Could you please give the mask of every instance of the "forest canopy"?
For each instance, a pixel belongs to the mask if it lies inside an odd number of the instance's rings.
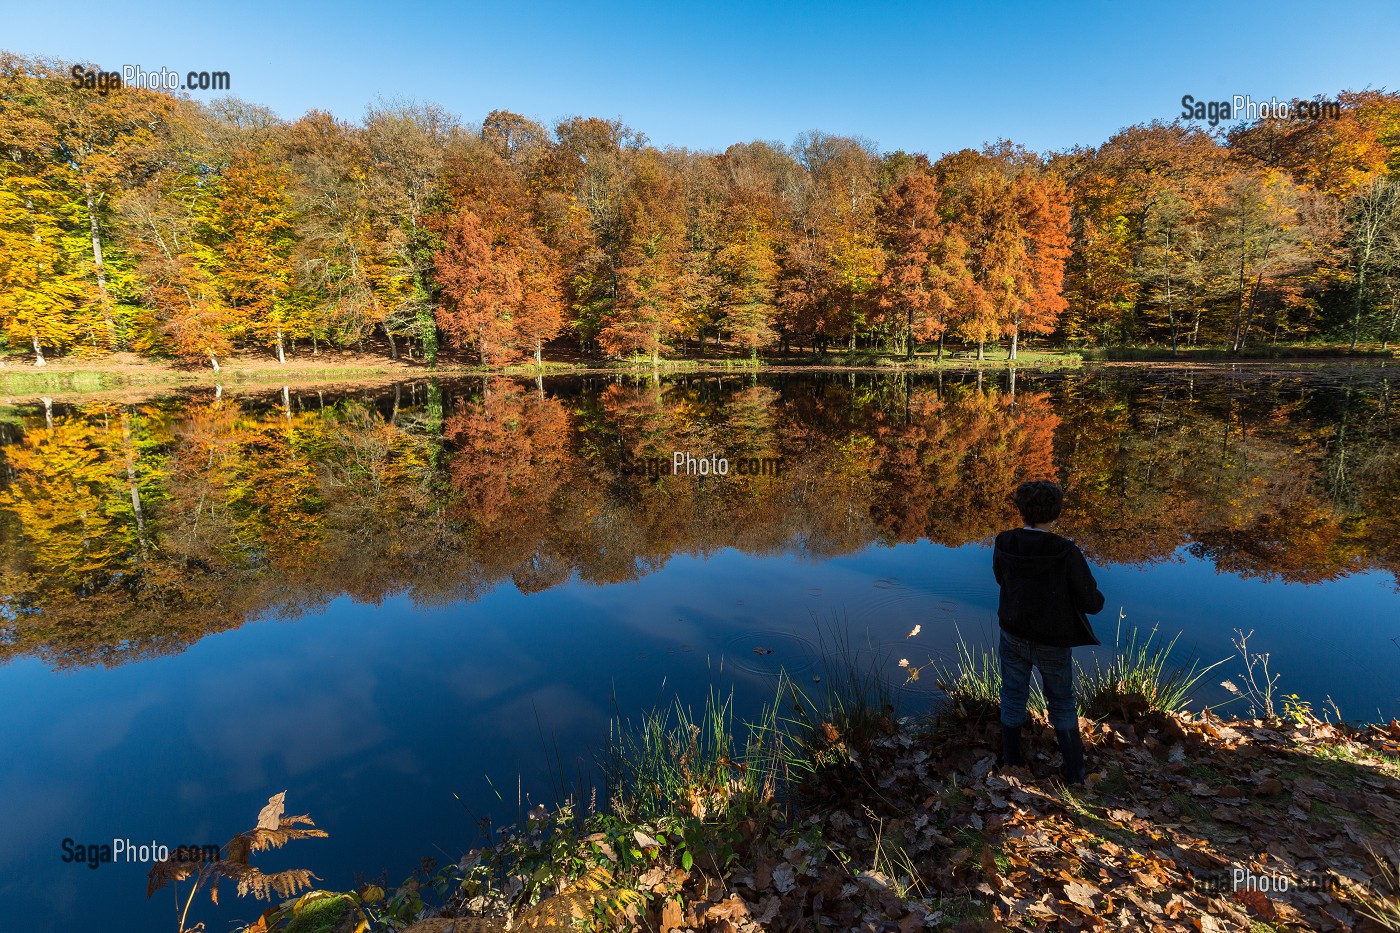
[[[649,358],[720,345],[737,354],[869,348],[909,354],[953,341],[978,348],[1003,343],[1012,358],[1031,335],[1073,345],[1223,345],[1235,351],[1262,341],[1392,341],[1400,321],[1400,93],[1342,91],[1320,119],[1268,118],[1211,132],[1204,124],[1158,122],[1127,127],[1099,145],[1040,155],[1007,140],[943,155],[882,151],[870,140],[812,131],[791,142],[739,142],[718,153],[659,147],[618,120],[571,116],[550,126],[498,109],[473,126],[433,105],[380,103],[353,124],[316,110],[290,122],[259,106],[228,97],[208,103],[132,87],[75,88],[69,63],[0,53],[0,328],[12,353],[99,355],[118,350],[212,366],[239,347],[278,357],[328,346],[365,348],[432,361],[443,346],[487,366],[534,358],[555,341],[614,358]]]

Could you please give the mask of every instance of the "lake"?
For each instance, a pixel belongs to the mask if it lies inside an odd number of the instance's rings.
[[[1281,691],[1366,721],[1400,716],[1400,430],[1395,367],[1308,369],[1257,365],[1194,369],[1106,367],[1084,372],[794,373],[485,378],[331,390],[188,391],[134,402],[17,400],[0,410],[0,800],[0,915],[20,929],[173,930],[171,892],[146,900],[146,865],[64,863],[64,843],[218,844],[252,825],[268,796],[286,789],[289,813],[307,813],[330,834],[256,859],[264,868],[307,867],[334,889],[385,876],[395,885],[426,857],[452,861],[482,841],[478,821],[503,822],[568,786],[596,779],[611,720],[720,689],[748,714],[770,697],[780,667],[804,684],[821,675],[822,644],[844,637],[879,665],[949,656],[958,639],[992,645],[996,600],[989,539],[1014,521],[1007,494],[1023,478],[1056,477],[1068,490],[1061,530],[1086,550],[1109,604],[1093,623],[1109,650],[1120,625],[1175,638],[1180,661],[1228,659],[1236,629],[1269,655]],[[219,908],[202,897],[190,914],[214,931],[263,909],[224,886]],[[1243,667],[1229,660],[1204,680],[1198,703],[1229,700],[1219,682]],[[907,712],[935,700],[927,679],[896,690]]]

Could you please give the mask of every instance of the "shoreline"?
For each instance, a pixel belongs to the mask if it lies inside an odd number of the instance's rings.
[[[490,367],[449,362],[433,365],[352,354],[325,361],[295,360],[283,365],[260,357],[233,357],[217,375],[206,368],[183,367],[145,360],[118,359],[105,367],[100,360],[52,360],[43,368],[0,357],[0,400],[12,403],[18,398],[47,396],[56,400],[87,397],[149,395],[172,389],[206,389],[241,390],[261,388],[391,384],[427,378],[450,379],[491,376],[552,378],[560,376],[678,374],[778,374],[835,372],[931,374],[941,372],[1060,371],[1085,369],[1204,370],[1280,368],[1303,370],[1389,368],[1400,359],[1376,355],[1198,357],[1123,359],[1099,358],[1074,352],[1031,351],[1012,361],[999,354],[981,361],[950,353],[940,362],[921,356],[912,362],[896,357],[875,358],[858,352],[851,363],[838,356],[746,359],[706,358],[663,359],[657,364],[605,360],[547,361],[541,366],[529,363]]]

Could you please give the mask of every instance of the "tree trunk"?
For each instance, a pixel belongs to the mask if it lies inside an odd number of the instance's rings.
[[[1012,331],[1008,360],[1016,360],[1018,356],[1019,324],[1015,324]]]
[[[542,367],[542,341],[538,337],[536,341],[535,353],[534,353],[536,365]]]
[[[389,343],[391,352],[391,359],[397,361],[399,358],[398,348],[392,332],[385,325],[381,325],[384,332]],[[410,354],[411,352],[411,342],[410,344]]]
[[[1166,234],[1166,244],[1167,248],[1164,262],[1165,268],[1165,281],[1167,305],[1167,310],[1169,321],[1172,358],[1175,358],[1178,354],[1177,328],[1172,299],[1170,265],[1170,251],[1171,245],[1170,230]]]
[[[1350,350],[1355,353],[1359,340],[1359,331],[1362,318],[1364,303],[1365,271],[1365,265],[1361,264],[1358,273],[1357,289]]]
[[[1234,330],[1231,342],[1231,353],[1238,352],[1240,344],[1239,340],[1241,331],[1244,308],[1245,282],[1245,271],[1246,267],[1245,258],[1242,253],[1239,265],[1237,309]]]
[[[35,353],[35,367],[41,367],[46,365],[46,361],[36,334],[32,339],[33,348]]]
[[[944,352],[944,336],[941,332],[938,339],[937,356],[936,361],[941,364]]]
[[[131,436],[129,415],[123,411],[122,418],[123,439],[126,455],[126,470],[137,533],[139,548],[143,561],[147,555],[146,530],[142,505],[135,467],[136,455]]]
[[[1234,352],[1240,352],[1245,345],[1255,312],[1256,303],[1259,290],[1262,284],[1262,271],[1256,276],[1256,281],[1250,291],[1250,296],[1247,310]]]
[[[279,326],[276,333],[276,350],[279,363],[285,365],[286,361],[284,347],[283,330]]]
[[[89,218],[89,230],[96,278],[100,295],[100,301],[103,318],[113,345],[115,345],[116,333],[115,325],[111,313],[111,304],[106,282],[99,227],[96,212],[95,200],[90,183],[85,183],[86,204]]]
[[[209,359],[213,372],[217,375],[220,371],[220,366],[214,354],[211,352],[209,355]]]
[[[984,360],[985,340],[979,340],[978,342],[977,361],[980,362]]]

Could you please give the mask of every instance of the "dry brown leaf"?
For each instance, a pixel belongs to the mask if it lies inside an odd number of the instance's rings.
[[[270,830],[279,830],[281,823],[281,819],[285,808],[284,803],[286,792],[285,790],[269,798],[268,802],[259,813],[256,828]]]
[[[682,925],[682,910],[679,901],[669,898],[662,903],[659,926],[661,933],[669,933]]]

